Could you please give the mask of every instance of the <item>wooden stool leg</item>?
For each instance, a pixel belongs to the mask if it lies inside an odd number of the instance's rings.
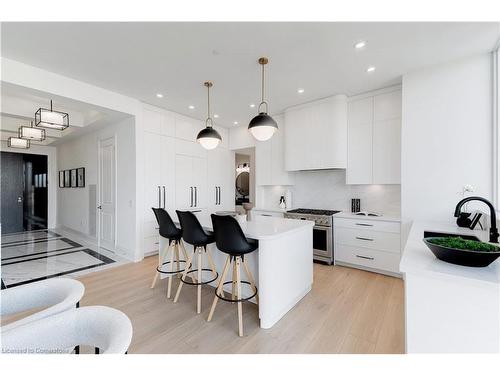
[[[232,283],[232,298],[233,300],[238,299],[236,295],[236,261],[233,261],[233,266]]]
[[[171,250],[171,255],[170,260],[171,264],[170,271],[171,272],[173,272],[174,268],[174,263],[175,247],[175,243],[174,243],[170,246]],[[171,294],[172,278],[173,274],[171,273],[168,277],[167,297],[168,298],[170,298]]]
[[[182,275],[182,276],[181,280],[185,280],[186,275],[191,266],[194,255],[194,252],[192,256],[187,258],[186,267]],[[178,288],[173,302],[176,303],[179,297],[183,284],[183,282],[180,282]]]
[[[175,241],[174,246],[175,257],[176,261],[176,265],[177,277],[180,278],[180,276],[181,276],[179,272],[180,270],[180,266],[179,259],[180,261],[179,250],[179,246],[177,241]]]
[[[159,253],[158,255],[159,261],[158,266],[160,266],[161,267],[166,256],[168,252],[168,247],[167,250],[162,252],[162,249],[159,249]],[[159,273],[156,269],[155,271],[155,275],[150,288],[154,288],[156,284],[157,280],[159,276]]]
[[[226,260],[225,265],[223,269],[222,275],[219,281],[219,283],[216,290],[216,293],[220,294],[223,289],[225,279],[230,266],[231,260],[231,256],[228,256]],[[214,298],[208,317],[207,321],[210,322],[212,319],[217,303],[219,298],[215,295]]]
[[[187,254],[187,252],[184,246],[184,244],[182,240],[180,240],[180,246],[183,253],[184,258],[186,261],[185,265],[187,270],[189,268],[187,262],[187,261],[189,258]],[[191,278],[192,282],[196,282],[196,280],[194,274],[190,274],[189,277]]]
[[[198,246],[198,262],[197,266],[198,270],[197,275],[198,273],[198,283],[202,283],[202,248]],[[201,314],[201,289],[202,285],[200,284],[198,285],[197,286],[197,314]]]
[[[237,295],[237,299],[242,299],[241,288],[240,267],[240,263],[241,257],[237,256],[239,257],[236,257],[236,281]],[[242,309],[242,302],[240,301],[238,302],[237,303],[238,314],[239,332],[239,336],[242,337],[243,335],[243,330]]]
[[[255,281],[249,269],[247,264],[243,258],[242,262],[247,276],[252,288],[254,289],[254,292],[257,292],[257,289]],[[259,304],[259,297],[257,293],[255,297],[257,304]]]
[[[217,273],[215,264],[211,255],[209,248],[206,249],[207,257],[207,258],[209,262],[211,269],[212,269],[213,277],[216,277]],[[224,298],[225,295],[223,290],[222,288],[221,294]]]

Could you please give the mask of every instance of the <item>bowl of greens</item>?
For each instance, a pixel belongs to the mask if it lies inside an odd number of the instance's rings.
[[[473,240],[463,238],[459,236],[447,236],[445,237],[428,237],[424,238],[424,242],[437,258],[443,261],[454,264],[473,267],[486,267],[494,261],[500,256],[500,247],[484,242]]]

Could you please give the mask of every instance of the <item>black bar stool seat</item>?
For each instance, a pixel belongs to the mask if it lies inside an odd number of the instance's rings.
[[[201,313],[201,289],[202,285],[208,284],[214,281],[218,278],[218,273],[216,270],[215,264],[211,255],[210,250],[207,245],[214,243],[215,239],[214,235],[206,233],[195,215],[189,211],[176,211],[178,216],[182,231],[182,237],[185,242],[192,245],[194,250],[192,255],[188,258],[185,269],[181,277],[181,282],[178,287],[174,301],[175,304],[178,300],[183,284],[185,284],[197,286],[197,314]],[[211,272],[211,279],[203,281],[202,272]],[[203,255],[206,255],[210,268],[203,268]],[[197,268],[192,268],[194,259],[197,253]],[[192,281],[190,282],[186,280],[187,275],[191,277]],[[195,274],[197,275],[195,279]]]
[[[239,336],[243,336],[242,303],[255,297],[258,304],[258,291],[253,277],[245,260],[245,255],[257,250],[258,246],[258,242],[247,239],[236,219],[230,216],[212,215],[211,216],[217,248],[228,255],[222,274],[215,292],[215,295],[207,321],[211,321],[217,304],[218,299],[238,304]],[[249,285],[253,290],[253,294],[247,297],[242,297],[241,288],[241,284]],[[225,297],[223,288],[228,284],[232,284],[232,288],[231,299]],[[240,265],[243,264],[248,280],[249,281],[242,281],[240,275]],[[232,280],[225,282],[226,275],[232,263],[233,269],[233,273]]]
[[[188,258],[186,251],[182,242],[182,230],[177,227],[166,210],[159,208],[152,208],[159,226],[159,235],[168,240],[168,245],[167,249],[159,249],[159,261],[151,287],[154,288],[160,273],[168,275],[168,279],[167,298],[170,298],[172,281],[172,275],[181,274],[186,268],[181,269],[181,264],[185,264]],[[166,261],[165,260],[171,250],[170,260]],[[184,259],[180,259],[180,251],[182,251]],[[168,269],[170,265],[170,271]]]

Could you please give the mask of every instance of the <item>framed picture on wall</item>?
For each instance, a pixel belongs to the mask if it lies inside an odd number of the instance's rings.
[[[59,171],[59,186],[60,188],[64,188],[65,187],[64,184],[64,171]]]
[[[69,187],[71,186],[70,181],[70,170],[64,170],[64,187]]]
[[[77,187],[77,171],[76,169],[72,169],[70,172],[70,176],[71,186],[73,188]]]
[[[83,167],[77,169],[77,187],[85,187],[85,168]]]

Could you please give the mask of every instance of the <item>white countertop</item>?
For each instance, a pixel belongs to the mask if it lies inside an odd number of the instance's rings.
[[[363,220],[384,221],[397,222],[401,222],[401,218],[397,216],[390,215],[386,216],[385,215],[379,216],[371,216],[357,215],[353,213],[349,212],[341,212],[334,215],[333,218],[343,218],[354,219]]]
[[[487,267],[470,267],[451,264],[437,259],[423,241],[424,231],[435,231],[447,233],[457,233],[473,235],[484,241],[488,239],[489,234],[488,231],[474,230],[474,231],[464,228],[457,227],[453,221],[448,222],[413,222],[406,245],[403,252],[400,264],[400,272],[419,272],[429,274],[436,276],[456,277],[491,283],[500,284],[500,260],[498,259]]]
[[[248,221],[240,225],[246,237],[251,239],[260,240],[267,240],[272,239],[310,227],[311,231],[315,223],[312,221],[304,220],[286,219],[278,217],[271,217],[257,216]],[[205,230],[212,231],[212,222],[209,214],[200,214],[196,216]],[[178,219],[173,221],[178,223]]]

